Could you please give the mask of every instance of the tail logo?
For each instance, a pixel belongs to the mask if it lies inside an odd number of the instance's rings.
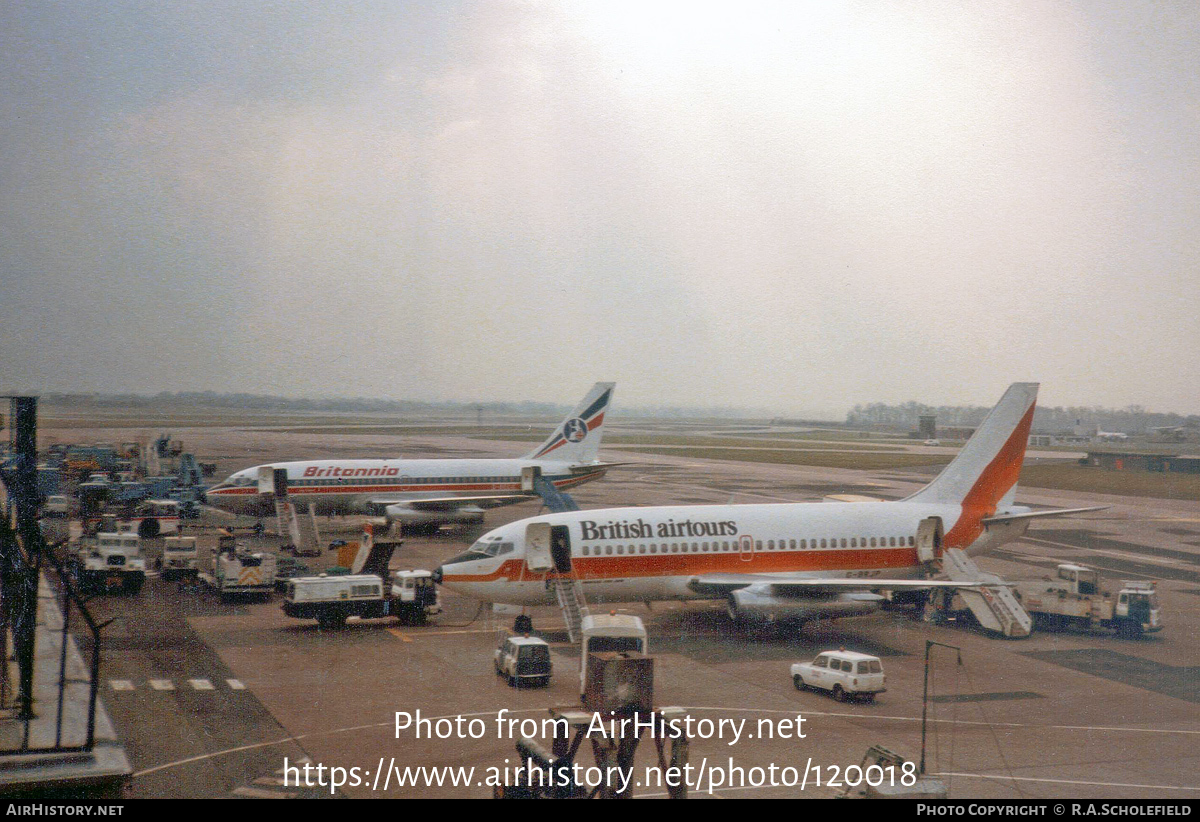
[[[562,432],[563,437],[569,442],[576,443],[583,441],[586,437],[588,432],[588,427],[582,418],[573,418],[564,424]]]

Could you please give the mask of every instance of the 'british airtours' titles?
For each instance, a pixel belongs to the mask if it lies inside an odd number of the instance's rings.
[[[586,520],[580,521],[583,540],[632,539],[657,537],[661,538],[737,536],[738,527],[735,521],[729,520],[724,521],[670,520],[654,525],[640,518],[636,521],[614,520],[604,523]]]

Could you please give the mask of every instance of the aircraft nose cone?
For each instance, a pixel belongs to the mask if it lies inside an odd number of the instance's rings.
[[[431,573],[431,579],[437,584],[441,584],[443,579],[443,570],[441,566],[440,566]]]

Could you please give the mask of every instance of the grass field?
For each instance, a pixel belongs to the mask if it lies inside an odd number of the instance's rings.
[[[1020,478],[1020,485],[1030,487],[1170,499],[1200,500],[1200,475],[1193,474],[1120,471],[1111,471],[1070,463],[1030,465],[1023,468]]]
[[[843,453],[836,451],[789,449],[784,450],[707,447],[673,448],[657,448],[653,446],[626,449],[639,452],[679,457],[765,463],[868,470],[897,469],[944,464],[949,461],[947,456],[900,453],[887,453],[879,451],[856,453]]]

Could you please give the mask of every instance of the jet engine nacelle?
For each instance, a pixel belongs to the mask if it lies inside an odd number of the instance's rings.
[[[389,526],[394,523],[402,525],[430,525],[446,523],[478,523],[483,521],[483,511],[466,509],[448,510],[416,510],[401,504],[387,505],[383,510]]]
[[[868,593],[819,594],[785,597],[746,588],[729,593],[727,602],[729,615],[736,621],[804,621],[822,618],[861,616],[873,613],[879,609],[884,597]]]

